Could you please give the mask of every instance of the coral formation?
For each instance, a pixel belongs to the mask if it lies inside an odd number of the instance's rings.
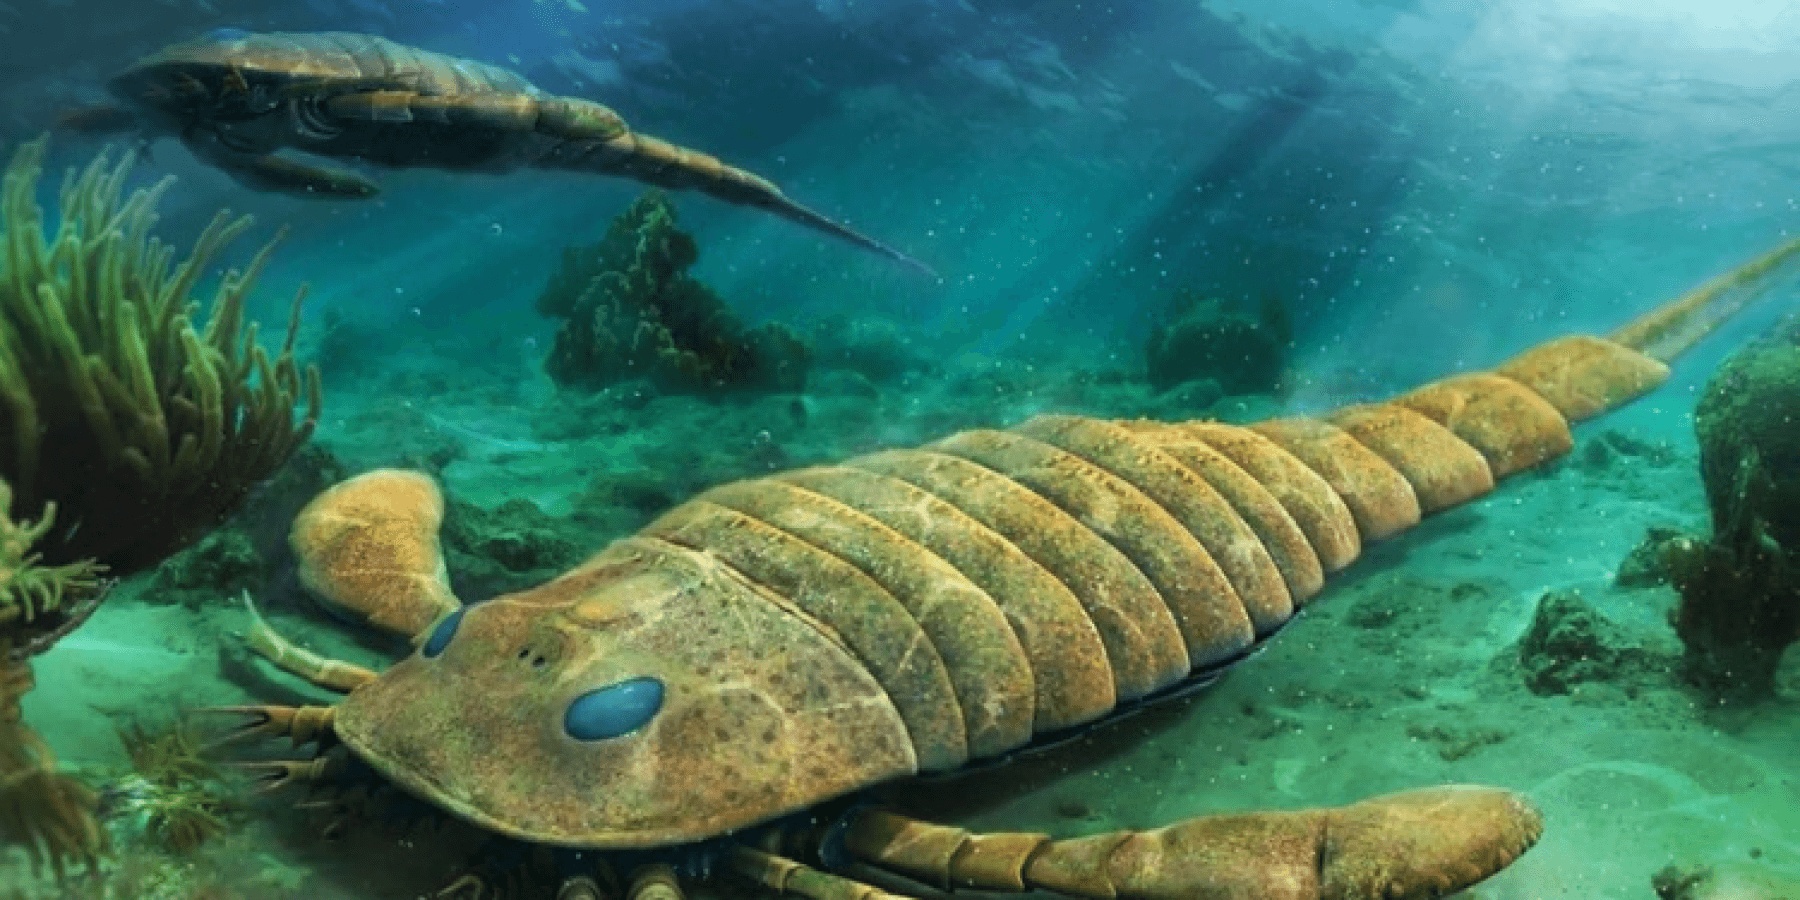
[[[1291,327],[1284,305],[1268,296],[1252,314],[1222,300],[1185,290],[1176,294],[1163,321],[1153,328],[1146,347],[1147,378],[1154,389],[1165,390],[1187,382],[1209,379],[1216,381],[1226,394],[1271,393],[1279,387],[1291,338]]]
[[[806,347],[794,333],[779,324],[747,329],[712,290],[686,272],[698,259],[698,248],[692,236],[678,228],[674,207],[659,190],[646,193],[613,222],[598,244],[566,249],[562,263],[536,304],[542,314],[563,320],[545,364],[550,375],[561,384],[598,387],[641,378],[671,392],[706,393],[736,389],[790,391],[803,388],[809,361]]]
[[[290,339],[273,358],[256,342],[256,326],[246,322],[245,302],[273,247],[265,246],[243,271],[227,272],[214,294],[203,326],[193,321],[201,305],[190,296],[221,251],[252,224],[221,211],[204,231],[187,259],[176,265],[174,249],[150,234],[168,180],[126,196],[123,189],[134,160],[103,155],[62,182],[57,228],[49,236],[35,195],[47,146],[42,139],[21,146],[7,167],[0,219],[0,475],[11,481],[25,510],[57,501],[65,527],[45,536],[40,550],[53,562],[95,558],[122,573],[144,568],[196,539],[218,523],[311,432],[320,405],[317,371],[296,365]],[[297,424],[294,409],[304,393],[308,410]]]
[[[1665,562],[1670,579],[1682,595],[1673,622],[1686,650],[1683,670],[1690,681],[1719,700],[1755,701],[1771,696],[1783,651],[1800,637],[1800,318],[1780,325],[1772,335],[1732,355],[1708,383],[1696,412],[1703,477],[1714,530],[1710,540],[1678,539],[1666,542]]]

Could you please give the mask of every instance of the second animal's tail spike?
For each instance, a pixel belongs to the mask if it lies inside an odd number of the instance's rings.
[[[925,263],[789,198],[776,184],[754,173],[732,166],[710,155],[648,135],[627,131],[602,140],[571,140],[545,157],[543,164],[550,167],[583,170],[621,176],[671,190],[695,190],[731,204],[756,208],[886,257],[936,280],[940,276]]]

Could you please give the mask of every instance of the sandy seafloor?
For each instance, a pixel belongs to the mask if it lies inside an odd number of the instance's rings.
[[[1510,664],[1539,597],[1550,589],[1577,588],[1653,657],[1679,651],[1665,617],[1675,598],[1667,588],[1624,590],[1611,584],[1618,564],[1653,524],[1700,532],[1706,526],[1686,391],[1671,389],[1603,422],[1582,426],[1570,459],[1504,483],[1489,499],[1437,516],[1409,535],[1374,546],[1266,649],[1198,698],[1167,703],[1054,754],[950,783],[904,788],[917,808],[985,829],[1044,829],[1059,835],[1154,825],[1208,811],[1335,804],[1386,791],[1444,782],[1480,782],[1524,790],[1544,811],[1548,830],[1539,847],[1473,894],[1486,898],[1650,898],[1652,873],[1669,864],[1749,865],[1800,880],[1800,654],[1789,654],[1780,700],[1749,710],[1707,710],[1665,674],[1581,686],[1569,696],[1532,695]],[[565,404],[502,360],[492,371],[421,364],[333,389],[319,439],[354,469],[449,448],[444,478],[452,495],[486,506],[524,496],[560,516],[598,473],[661,468],[740,475],[934,437],[963,426],[1014,422],[1038,408],[1132,415],[1181,411],[1128,385],[1007,366],[874,388],[850,376],[823,374],[811,395],[723,403],[664,398],[634,411],[612,400]],[[26,712],[68,764],[100,777],[123,765],[115,722],[211,704],[315,698],[291,679],[246,665],[229,640],[245,615],[227,596],[199,610],[145,601],[140,578],[128,584],[82,629],[40,660]],[[315,818],[282,812],[278,803],[245,818],[180,880],[235,887],[204,896],[402,898],[426,895],[455,872],[457,831],[398,833],[364,825],[326,841]],[[381,655],[273,586],[265,603],[276,626],[309,647],[375,663]],[[1240,419],[1281,409],[1261,401],[1214,410]],[[0,885],[30,884],[17,858],[0,875]],[[593,418],[589,428],[544,427],[543,417]],[[41,882],[33,897],[58,895]]]

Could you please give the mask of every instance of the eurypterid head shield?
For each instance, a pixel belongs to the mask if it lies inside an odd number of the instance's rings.
[[[492,830],[538,842],[589,847],[654,847],[702,839],[914,770],[904,727],[876,681],[828,636],[756,595],[755,588],[708,556],[657,542],[627,541],[578,570],[537,589],[469,607],[444,619],[418,652],[351,694],[337,711],[336,732],[358,754],[387,776],[448,809]]]

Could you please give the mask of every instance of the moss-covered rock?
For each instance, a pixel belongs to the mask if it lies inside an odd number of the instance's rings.
[[[1686,649],[1685,672],[1691,682],[1719,700],[1755,701],[1771,696],[1783,651],[1800,637],[1800,319],[1789,319],[1766,338],[1732,355],[1708,383],[1696,412],[1702,474],[1712,517],[1712,539],[1670,542],[1665,556],[1670,578],[1682,595],[1673,623]]]
[[[245,530],[228,527],[210,533],[198,543],[160,564],[145,598],[154,603],[177,604],[196,609],[210,603],[220,602],[259,588],[266,577],[267,563]]]
[[[1284,307],[1276,300],[1267,297],[1255,311],[1247,311],[1225,301],[1188,291],[1176,294],[1165,320],[1152,329],[1146,348],[1147,377],[1152,387],[1162,390],[1200,379],[1214,379],[1227,394],[1271,393],[1280,386],[1291,338],[1291,327]]]
[[[1800,549],[1800,318],[1791,318],[1776,328],[1770,335],[1730,357],[1707,384],[1696,410],[1696,427],[1700,443],[1702,476],[1716,529],[1730,539],[1757,521],[1772,540],[1788,550]]]
[[[1630,646],[1620,629],[1573,590],[1548,592],[1540,598],[1530,626],[1521,639],[1518,648],[1519,660],[1527,688],[1538,695],[1567,695],[1578,685],[1591,682],[1615,682],[1641,668],[1643,653]]]
[[[678,227],[674,208],[663,193],[651,190],[614,221],[599,244],[565,249],[563,263],[538,300],[539,312],[563,320],[545,364],[550,376],[563,385],[597,388],[627,380],[644,379],[669,392],[708,393],[732,390],[798,391],[804,387],[808,365],[808,349],[795,333],[775,323],[748,329],[711,289],[687,273],[700,254],[693,237]]]
[[[573,522],[548,515],[530,500],[514,499],[488,510],[453,498],[447,505],[441,540],[455,593],[467,603],[527,588],[552,580],[580,562],[586,554],[583,538],[586,533]]]

